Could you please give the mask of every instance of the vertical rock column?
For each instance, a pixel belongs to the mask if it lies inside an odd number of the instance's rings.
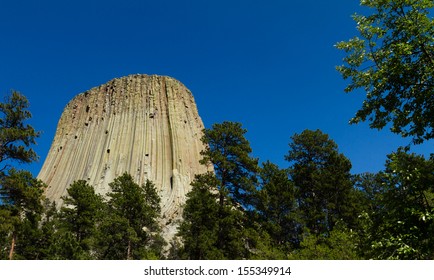
[[[190,184],[195,175],[206,172],[207,168],[199,164],[200,152],[204,148],[200,140],[203,128],[192,93],[176,79],[160,76],[133,75],[114,80],[78,95],[67,105],[59,121],[55,137],[48,155],[38,176],[42,180],[49,186],[46,192],[48,198],[60,204],[62,196],[67,195],[67,187],[76,180],[84,179],[94,186],[97,192],[103,195],[110,191],[109,184],[118,176],[126,172],[130,173],[138,184],[142,184],[148,179],[154,182],[161,197],[163,231],[166,238],[172,237],[176,229],[175,221],[181,217],[181,205],[185,202],[186,194],[191,188]]]

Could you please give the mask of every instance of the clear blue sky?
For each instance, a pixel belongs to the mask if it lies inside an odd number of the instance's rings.
[[[35,148],[40,157],[40,162],[29,167],[34,174],[38,173],[47,154],[56,129],[57,123],[65,105],[77,94],[114,78],[136,73],[168,75],[180,80],[192,91],[206,127],[227,120],[241,122],[248,131],[247,136],[252,146],[254,155],[264,161],[268,159],[284,167],[288,166],[283,157],[287,153],[290,136],[306,129],[320,129],[337,142],[339,148],[353,163],[353,173],[382,170],[387,154],[410,142],[387,131],[370,130],[366,124],[348,125],[348,121],[360,106],[364,96],[362,92],[355,94],[346,94],[342,91],[346,84],[335,69],[345,54],[333,48],[335,43],[356,36],[355,24],[350,17],[355,12],[363,13],[358,0],[272,0],[266,1],[228,0],[154,1],[142,0],[76,0],[72,1],[46,0],[2,0],[0,4],[0,95],[4,95],[12,89],[18,90],[29,98],[33,115],[30,123],[43,133]],[[432,151],[432,143],[415,148],[415,152],[427,154]]]

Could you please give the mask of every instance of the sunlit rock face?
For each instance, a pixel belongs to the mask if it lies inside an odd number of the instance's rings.
[[[207,168],[199,163],[201,151],[204,147],[200,140],[204,127],[191,92],[180,82],[172,78],[163,76],[133,75],[116,79],[80,94],[70,101],[61,116],[51,148],[38,177],[49,186],[45,193],[48,198],[60,204],[62,196],[67,195],[67,187],[76,180],[83,179],[95,187],[97,193],[105,194],[110,190],[109,183],[125,172],[130,173],[138,184],[142,184],[148,179],[154,182],[162,199],[162,223],[165,237],[170,238],[176,230],[175,221],[181,217],[181,206],[185,201],[186,195],[191,188],[190,184],[195,175],[206,172]]]

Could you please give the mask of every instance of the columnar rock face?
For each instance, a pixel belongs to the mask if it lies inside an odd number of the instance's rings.
[[[199,164],[200,152],[204,147],[200,140],[203,128],[192,93],[176,79],[160,76],[133,75],[117,79],[78,95],[67,105],[59,121],[55,137],[48,155],[38,177],[48,185],[46,197],[61,204],[61,196],[67,195],[67,188],[74,180],[85,179],[101,194],[106,194],[110,189],[108,184],[125,172],[130,173],[138,184],[143,184],[147,178],[154,182],[162,199],[163,230],[167,239],[172,236],[176,228],[175,221],[181,217],[181,206],[185,201],[186,194],[191,188],[190,184],[195,174],[205,173],[208,168]]]

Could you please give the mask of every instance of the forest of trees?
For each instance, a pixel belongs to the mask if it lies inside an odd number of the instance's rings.
[[[152,182],[139,186],[129,174],[124,174],[110,183],[111,191],[105,198],[95,192],[93,187],[83,180],[74,182],[68,189],[68,195],[63,198],[63,206],[59,209],[43,197],[44,183],[36,179],[28,171],[19,171],[7,165],[13,160],[28,162],[37,157],[29,147],[39,134],[23,122],[31,116],[27,109],[28,103],[23,95],[13,92],[6,102],[0,104],[2,113],[0,138],[2,159],[0,221],[0,258],[5,259],[312,259],[434,259],[434,157],[427,159],[402,149],[390,154],[382,172],[351,175],[351,162],[338,149],[336,143],[320,130],[306,130],[291,137],[288,152],[285,157],[290,167],[283,169],[269,161],[261,163],[251,156],[252,150],[241,123],[225,122],[204,130],[203,141],[208,148],[202,152],[202,164],[213,164],[215,171],[196,176],[184,207],[183,218],[176,236],[169,246],[161,236],[161,229],[158,222],[160,217],[160,198]]]
[[[28,172],[14,169],[14,163],[30,163],[38,157],[31,148],[39,134],[27,123],[31,117],[25,96],[13,91],[0,106],[0,259],[186,259],[190,260],[211,259],[434,259],[434,154],[428,158],[412,153],[410,145],[389,153],[383,170],[377,173],[351,174],[351,161],[340,152],[338,146],[324,131],[307,129],[290,137],[287,154],[283,156],[289,164],[284,169],[269,161],[260,162],[254,156],[242,124],[228,121],[215,124],[204,131],[202,141],[207,148],[202,153],[201,164],[214,166],[214,172],[197,175],[191,184],[192,190],[188,193],[177,235],[167,243],[161,236],[161,228],[158,222],[161,214],[160,199],[153,183],[148,180],[143,186],[137,185],[129,174],[123,174],[110,184],[111,192],[105,197],[100,196],[86,181],[77,181],[70,185],[60,209],[43,197],[45,185]],[[347,52],[344,65],[338,67],[344,78],[352,80],[346,91],[362,88],[368,97],[352,122],[369,121],[373,128],[383,128],[390,124],[393,132],[412,139],[413,145],[434,138],[433,122],[434,102],[434,28],[428,14],[434,3],[426,0],[370,1],[362,0],[360,4],[373,9],[371,16],[355,16],[360,36],[345,42],[338,43],[337,47]]]

